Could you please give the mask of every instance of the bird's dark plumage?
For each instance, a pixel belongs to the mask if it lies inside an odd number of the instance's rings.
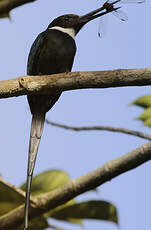
[[[72,67],[73,61],[75,55],[76,49],[76,45],[74,39],[67,34],[53,29],[47,29],[47,30],[41,33],[36,39],[31,48],[28,60],[27,69],[27,74],[30,75],[48,75],[57,73],[70,72]],[[55,99],[56,97],[57,100],[61,93],[56,94],[55,98],[53,94],[50,98],[46,95],[32,95],[28,96],[28,101],[30,106],[31,112],[32,113],[36,111],[36,110],[40,108],[44,112],[46,112],[51,109],[51,108],[56,101]],[[49,101],[46,103],[47,99]],[[51,91],[50,94],[51,95]]]
[[[36,39],[31,48],[28,60],[27,71],[27,75],[48,75],[57,73],[70,72],[72,67],[73,62],[76,51],[76,47],[75,42],[73,38],[67,34],[53,29],[48,29],[41,33]],[[28,164],[27,177],[26,194],[25,217],[25,229],[29,228],[28,227],[28,211],[29,207],[30,191],[34,166],[39,145],[43,129],[45,119],[45,115],[47,111],[49,111],[61,95],[61,92],[55,93],[55,94],[50,92],[50,95],[28,95],[28,100],[30,108],[32,115],[32,121],[31,128],[29,149]]]

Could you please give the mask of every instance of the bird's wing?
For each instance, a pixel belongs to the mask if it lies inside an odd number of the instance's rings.
[[[36,72],[37,58],[39,58],[40,53],[41,49],[40,48],[43,44],[45,40],[46,37],[45,32],[45,31],[41,33],[37,36],[37,37],[32,45],[32,47],[31,47],[28,59],[27,68],[27,74],[30,75],[37,75],[40,74]]]

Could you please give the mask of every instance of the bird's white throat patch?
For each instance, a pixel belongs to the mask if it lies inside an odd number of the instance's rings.
[[[57,26],[53,26],[55,27],[48,28],[51,29],[58,30],[62,32],[66,33],[74,39],[76,34],[75,35],[75,30],[72,28],[65,28]]]

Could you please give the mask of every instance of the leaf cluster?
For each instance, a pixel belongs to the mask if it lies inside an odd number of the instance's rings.
[[[61,220],[65,221],[69,223],[75,223],[73,224],[83,225],[83,219],[91,219],[104,220],[113,222],[117,224],[118,220],[117,211],[114,205],[106,201],[98,200],[91,200],[83,202],[79,202],[74,199],[67,202],[67,203],[45,213],[41,216],[30,221],[30,230],[42,230],[50,226],[51,219]],[[66,172],[59,170],[48,170],[34,177],[32,185],[31,193],[33,197],[52,191],[64,185],[70,181],[70,177]],[[2,183],[0,183],[0,217],[17,208],[25,202],[25,197],[21,194]],[[20,188],[24,191],[26,184],[24,183]],[[21,226],[16,230],[21,230],[23,226]],[[49,218],[49,222],[48,221]]]
[[[143,113],[137,118],[137,119],[142,121],[144,124],[145,125],[151,127],[151,95],[146,95],[141,97],[140,97],[136,100],[133,102],[133,104],[138,106],[144,109]]]

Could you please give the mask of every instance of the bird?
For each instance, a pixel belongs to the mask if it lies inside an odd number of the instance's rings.
[[[48,25],[47,29],[39,34],[31,47],[28,58],[27,67],[27,75],[37,76],[38,75],[50,75],[54,74],[67,72],[71,72],[72,67],[76,51],[75,35],[81,30],[83,26],[94,19],[99,17],[105,14],[110,13],[103,7],[101,7],[88,13],[82,16],[77,15],[73,14],[68,14],[60,16],[55,19]],[[24,217],[24,230],[28,230],[28,226],[30,199],[30,193],[33,173],[35,165],[36,159],[37,154],[44,125],[46,113],[50,110],[57,101],[61,95],[61,91],[59,89],[58,92],[49,92],[51,93],[46,95],[42,94],[33,94],[27,95],[27,97],[32,117],[29,146],[27,175],[26,188],[25,208]],[[110,10],[110,12],[118,8],[114,8]]]

